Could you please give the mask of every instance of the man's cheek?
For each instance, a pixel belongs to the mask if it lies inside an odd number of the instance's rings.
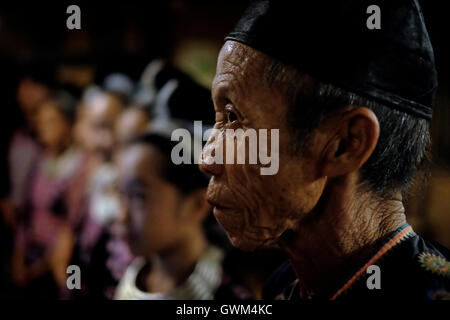
[[[225,229],[230,236],[236,236],[243,232],[242,231],[244,227],[244,212],[243,212],[239,210],[234,211],[234,210],[231,212],[229,211],[221,213],[216,214],[215,216],[220,225]]]
[[[232,170],[230,170],[229,178],[228,182],[229,186],[232,191],[237,203],[238,208],[244,212],[241,213],[244,214],[249,214],[243,211],[250,211],[249,212],[254,214],[254,210],[258,208],[258,195],[261,195],[261,188],[258,182],[259,182],[258,167],[253,165],[234,165]]]

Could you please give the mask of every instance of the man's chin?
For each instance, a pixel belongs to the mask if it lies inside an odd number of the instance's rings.
[[[264,246],[264,242],[257,242],[243,238],[242,236],[236,236],[228,234],[228,236],[232,245],[237,248],[243,251],[253,251],[258,249]]]

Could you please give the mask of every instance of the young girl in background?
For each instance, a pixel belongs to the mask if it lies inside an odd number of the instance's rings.
[[[38,138],[43,147],[43,151],[35,164],[28,184],[29,188],[25,212],[19,221],[19,226],[15,245],[13,261],[13,275],[16,283],[21,289],[21,294],[26,298],[51,299],[64,297],[66,288],[66,270],[72,253],[73,241],[73,235],[67,201],[71,188],[71,184],[80,167],[82,158],[72,145],[72,130],[75,108],[75,101],[70,95],[64,92],[56,92],[42,103],[36,116]]]
[[[201,173],[196,165],[183,164],[179,165],[173,164],[170,157],[172,150],[176,144],[167,136],[154,133],[148,133],[125,145],[117,158],[119,170],[119,190],[121,195],[123,214],[122,218],[123,236],[127,241],[132,252],[136,257],[127,269],[116,291],[115,298],[121,300],[181,300],[246,299],[250,297],[246,289],[235,282],[223,265],[226,252],[208,241],[204,227],[204,222],[212,209],[206,200],[206,187],[209,179]]]

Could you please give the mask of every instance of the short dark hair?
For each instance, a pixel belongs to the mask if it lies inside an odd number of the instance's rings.
[[[380,135],[375,149],[370,157],[361,169],[362,178],[372,191],[381,197],[388,196],[397,191],[407,192],[413,181],[414,173],[426,167],[430,145],[429,125],[428,121],[388,107],[373,100],[369,99],[327,83],[322,82],[294,68],[283,64],[273,59],[269,59],[264,72],[265,83],[270,86],[284,87],[284,92],[290,107],[288,114],[288,127],[292,130],[294,137],[292,148],[293,153],[301,152],[307,143],[312,132],[325,119],[333,113],[349,105],[363,106],[373,111],[378,119],[380,126]]]
[[[54,103],[56,107],[71,124],[75,121],[76,111],[76,99],[69,93],[63,90],[57,90],[53,91],[47,100]]]
[[[209,178],[200,171],[198,166],[192,160],[190,164],[182,163],[178,165],[174,164],[171,160],[171,155],[172,149],[179,143],[176,141],[171,141],[171,139],[158,133],[147,133],[131,141],[128,145],[133,145],[138,144],[149,145],[156,148],[164,158],[162,165],[161,177],[175,186],[179,190],[182,195],[188,195],[197,190],[206,188],[208,186]]]

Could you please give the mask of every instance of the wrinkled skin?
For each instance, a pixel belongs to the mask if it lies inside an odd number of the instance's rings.
[[[252,250],[275,242],[287,253],[298,278],[302,280],[300,296],[311,297],[336,285],[344,279],[358,262],[364,261],[373,250],[377,241],[387,236],[406,222],[401,192],[397,191],[382,199],[370,191],[361,179],[360,169],[373,152],[378,140],[380,128],[377,117],[369,108],[350,105],[337,111],[325,119],[311,133],[303,149],[298,153],[292,152],[293,136],[287,126],[288,104],[283,95],[286,89],[267,84],[263,77],[268,56],[240,43],[229,41],[223,46],[219,56],[216,76],[213,82],[212,91],[216,114],[216,130],[209,139],[200,158],[200,169],[212,176],[207,193],[208,199],[213,206],[215,216],[226,231],[233,245],[245,250]],[[216,164],[210,161],[228,128],[279,129],[279,172],[274,175],[260,175],[260,164]],[[234,144],[239,145],[240,140],[233,140]]]
[[[316,204],[324,187],[324,180],[317,180],[315,176],[316,166],[307,152],[302,157],[291,155],[288,149],[291,140],[287,127],[287,118],[288,105],[279,92],[274,89],[266,87],[262,90],[263,84],[261,76],[265,55],[235,42],[227,42],[219,55],[217,73],[213,82],[212,91],[216,114],[215,128],[219,130],[217,134],[210,137],[203,152],[199,167],[205,172],[212,175],[207,194],[208,199],[215,208],[214,213],[216,218],[226,231],[233,245],[245,250],[250,250],[273,243],[285,231],[293,228]],[[280,168],[276,175],[260,175],[261,164],[208,164],[207,157],[216,146],[217,141],[223,139],[224,129],[279,129],[279,158]]]

